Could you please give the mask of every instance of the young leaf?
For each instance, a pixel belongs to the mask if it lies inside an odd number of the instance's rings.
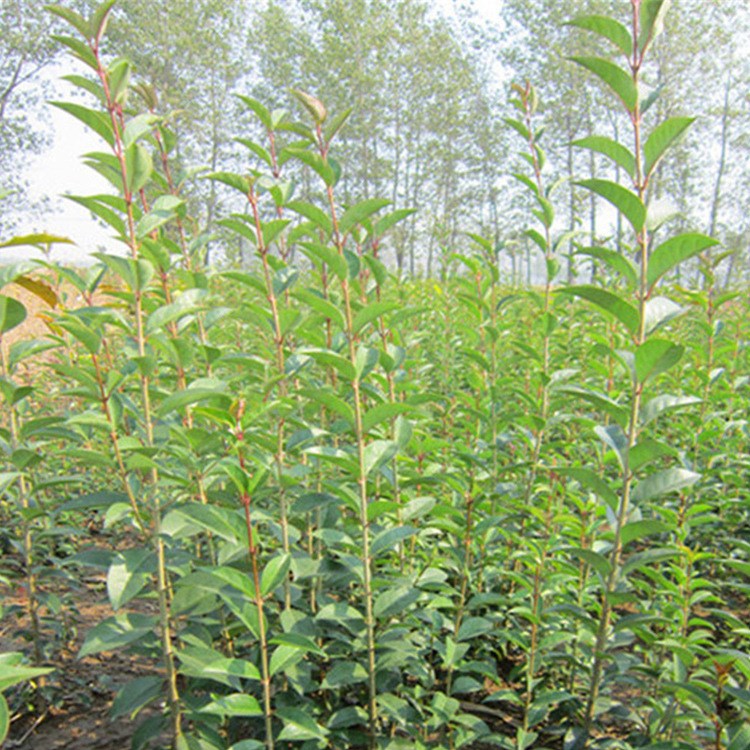
[[[694,121],[696,118],[686,117],[672,117],[661,123],[649,136],[644,146],[645,163],[644,168],[646,175],[651,175],[668,148],[675,143]]]
[[[58,243],[71,244],[75,244],[73,241],[65,237],[43,233],[32,234],[14,237],[4,242],[0,242],[0,248],[23,246],[44,246]]]
[[[90,19],[89,33],[89,37],[98,45],[105,33],[110,13],[117,0],[104,0],[95,10]]]
[[[590,71],[611,88],[624,104],[630,113],[634,111],[638,100],[638,92],[635,84],[630,75],[616,64],[598,57],[576,56],[569,59]]]
[[[322,125],[327,118],[327,110],[323,103],[315,97],[300,90],[292,89],[291,93],[307,110],[311,114],[316,125]]]
[[[640,11],[640,35],[638,40],[640,52],[643,53],[648,45],[660,34],[663,28],[664,19],[672,0],[642,0]]]

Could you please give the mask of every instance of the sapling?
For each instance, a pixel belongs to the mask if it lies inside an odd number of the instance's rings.
[[[635,457],[649,448],[640,442],[648,382],[678,362],[684,349],[668,339],[655,336],[654,331],[674,314],[674,304],[655,298],[655,284],[670,269],[714,244],[714,240],[695,234],[678,235],[653,249],[652,225],[648,217],[648,189],[652,177],[666,151],[691,124],[691,118],[669,118],[646,137],[644,129],[644,103],[641,80],[646,55],[661,27],[668,3],[658,0],[630,0],[631,19],[629,28],[614,19],[602,16],[583,16],[572,24],[605,37],[626,61],[626,70],[604,58],[578,57],[573,61],[595,75],[616,95],[624,107],[632,127],[633,149],[611,141],[603,148],[609,159],[627,165],[633,190],[607,180],[593,179],[582,181],[580,185],[614,205],[633,228],[635,254],[638,264],[634,305],[624,294],[589,286],[572,287],[567,291],[591,302],[615,317],[627,333],[633,349],[618,355],[631,371],[631,384],[628,413],[622,427],[616,423],[596,430],[604,442],[614,450],[621,466],[620,483],[615,502],[609,509],[612,537],[609,555],[596,563],[603,580],[582,729],[574,741],[577,747],[589,746],[598,706],[616,595],[622,579],[626,544],[640,533],[652,533],[661,526],[638,526],[632,511],[643,503],[667,492],[683,488],[697,481],[698,474],[673,468],[653,473],[636,482]]]

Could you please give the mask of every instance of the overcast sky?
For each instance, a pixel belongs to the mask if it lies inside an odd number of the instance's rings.
[[[81,154],[100,149],[103,143],[71,116],[53,107],[48,108],[55,139],[50,149],[32,160],[27,175],[34,201],[49,195],[53,200],[51,207],[42,218],[30,219],[18,228],[18,235],[42,231],[68,237],[76,243],[76,247],[58,246],[53,255],[55,259],[79,262],[103,245],[108,245],[109,230],[100,226],[83,207],[59,197],[67,193],[74,195],[90,195],[111,190],[109,184],[81,162]],[[495,23],[503,0],[473,0],[476,11],[490,23]],[[58,78],[71,71],[63,65],[48,72],[51,80],[56,80],[58,89],[53,98],[67,100],[73,87]],[[450,13],[456,5],[458,0],[436,0],[437,4]],[[5,259],[9,258],[6,250]]]

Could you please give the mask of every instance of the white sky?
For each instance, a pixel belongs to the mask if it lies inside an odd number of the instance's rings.
[[[43,231],[68,237],[76,243],[75,247],[58,245],[53,254],[54,259],[81,263],[89,253],[97,251],[102,246],[111,247],[110,232],[98,224],[86,209],[59,196],[67,194],[86,196],[111,190],[106,181],[81,162],[81,155],[106,147],[96,135],[88,131],[71,116],[53,107],[48,108],[54,138],[51,148],[33,159],[26,174],[30,184],[30,193],[33,200],[48,196],[53,199],[51,207],[41,219],[29,219],[17,228],[17,235]],[[473,0],[473,8],[489,23],[495,23],[503,0]],[[59,81],[58,88],[53,98],[59,100],[69,100],[73,89],[67,82]],[[444,10],[451,12],[461,0],[435,0]],[[71,70],[61,65],[60,68],[49,72],[53,81]],[[3,257],[10,260],[11,254],[5,250]]]

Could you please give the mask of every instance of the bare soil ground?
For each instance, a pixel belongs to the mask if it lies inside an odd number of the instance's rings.
[[[118,689],[130,680],[153,673],[153,666],[139,663],[136,659],[118,652],[100,654],[78,659],[77,654],[88,630],[112,613],[104,592],[104,581],[92,580],[75,593],[75,607],[67,611],[75,637],[56,652],[45,664],[55,669],[46,679],[39,692],[48,699],[38,707],[25,700],[24,687],[20,686],[16,692],[9,691],[8,698],[14,712],[9,738],[3,746],[4,750],[105,750],[129,748],[134,731],[149,711],[144,711],[132,722],[127,717],[112,721],[109,715],[111,703]],[[20,651],[28,653],[28,618],[24,612],[17,617],[6,617],[0,620],[0,651]],[[26,596],[23,590],[8,591],[0,589],[0,597],[5,608],[25,610]],[[43,630],[47,639],[53,637],[48,627]]]

